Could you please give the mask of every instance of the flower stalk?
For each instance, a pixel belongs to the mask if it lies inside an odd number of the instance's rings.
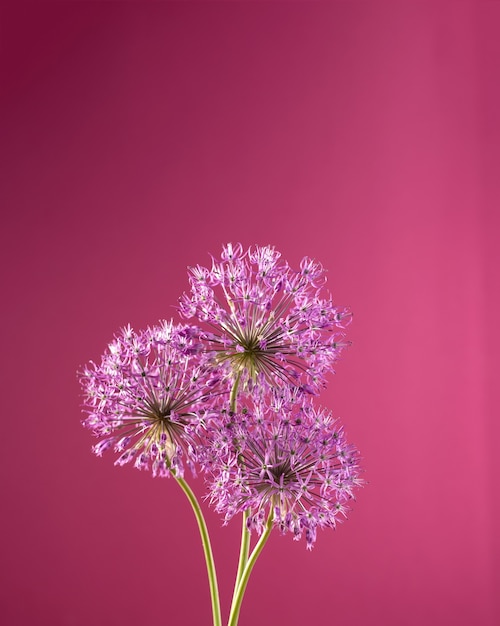
[[[235,584],[235,591],[240,581],[245,567],[248,560],[250,543],[250,533],[247,527],[247,522],[249,515],[249,511],[247,510],[242,513],[242,525],[239,560]]]
[[[205,520],[197,499],[195,495],[187,483],[183,478],[175,476],[176,480],[188,499],[191,505],[197,521],[203,547],[205,557],[210,590],[212,608],[213,626],[222,626],[220,603],[215,565],[208,531]]]
[[[249,515],[249,511],[245,510],[242,514],[242,523],[240,547],[239,559],[233,595],[233,605],[234,603],[237,589],[249,557],[250,537],[250,533],[247,527],[247,522]],[[236,413],[237,407],[237,398],[238,390],[241,374],[241,370],[239,370],[232,387],[230,397],[230,409],[233,414]]]
[[[265,527],[248,560],[244,568],[234,596],[228,623],[228,626],[237,626],[241,606],[248,582],[254,566],[268,539],[273,527],[273,513],[271,509]]]

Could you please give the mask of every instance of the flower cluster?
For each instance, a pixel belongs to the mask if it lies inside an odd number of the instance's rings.
[[[325,272],[321,266],[308,258],[302,260],[299,271],[292,270],[273,247],[256,247],[244,252],[242,246],[230,244],[224,247],[220,260],[213,260],[211,269],[199,266],[190,269],[191,293],[183,295],[180,301],[180,312],[186,318],[195,317],[207,327],[205,335],[208,349],[216,354],[218,362],[230,362],[234,376],[239,378],[242,388],[249,382],[254,384],[258,381],[271,388],[275,386],[301,385],[307,390],[315,393],[324,382],[326,373],[332,369],[332,365],[347,344],[344,340],[344,330],[351,320],[351,314],[346,308],[335,306],[329,294],[322,288],[326,280]]]
[[[123,465],[132,461],[137,469],[151,469],[154,476],[168,476],[173,471],[178,477],[183,475],[185,462],[193,470],[200,441],[198,433],[211,406],[209,401],[218,382],[218,370],[206,365],[201,346],[195,338],[195,329],[187,326],[177,326],[167,321],[137,334],[128,326],[110,344],[99,365],[92,363],[84,369],[81,382],[84,388],[88,415],[83,424],[102,439],[92,448],[99,457],[110,447],[121,454],[114,464]]]
[[[150,470],[154,476],[183,477],[186,466],[193,472],[201,468],[208,487],[208,498],[226,522],[239,513],[244,513],[248,528],[262,534],[265,522],[298,539],[304,536],[309,549],[315,542],[317,528],[334,527],[345,514],[354,489],[361,484],[358,452],[346,442],[342,427],[325,410],[314,405],[317,397],[342,350],[346,347],[345,329],[352,319],[348,308],[335,306],[325,288],[326,274],[321,265],[305,257],[297,270],[292,269],[272,246],[256,247],[244,251],[241,245],[225,245],[220,259],[213,259],[211,268],[199,266],[190,269],[190,292],[181,296],[179,310],[184,318],[196,320],[196,326],[166,321],[138,333],[126,326],[111,342],[99,365],[92,362],[81,373],[87,417],[83,422],[100,440],[92,449],[99,457],[110,448],[118,454],[115,464],[133,463],[136,468]]]
[[[361,484],[359,476],[359,461],[356,449],[346,442],[343,430],[326,411],[314,407],[308,397],[299,398],[288,390],[279,394],[274,393],[270,402],[258,402],[252,408],[226,417],[223,424],[220,420],[213,433],[214,457],[208,461],[214,478],[210,486],[211,500],[217,511],[224,513],[226,522],[237,513],[251,511],[247,521],[248,528],[261,532],[265,519],[272,513],[273,522],[283,533],[290,531],[297,540],[305,533],[307,547],[311,548],[316,538],[316,528],[335,527],[338,518],[346,515],[346,502],[353,497],[353,488]]]

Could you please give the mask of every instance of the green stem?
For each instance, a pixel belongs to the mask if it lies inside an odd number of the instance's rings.
[[[242,517],[242,524],[241,539],[239,560],[237,573],[236,578],[235,587],[235,591],[239,584],[243,571],[248,560],[250,543],[250,533],[247,527],[247,521],[249,514],[249,510],[244,510]]]
[[[230,410],[234,413],[236,412],[237,406],[237,394],[240,380],[242,371],[240,369],[237,374],[231,390],[230,397]]]
[[[203,514],[200,507],[197,499],[190,487],[183,478],[175,476],[175,478],[187,497],[193,509],[198,525],[203,546],[209,582],[211,598],[213,619],[213,626],[222,626],[222,623],[217,579],[214,560],[208,531]]]
[[[235,593],[245,566],[248,560],[250,541],[250,533],[246,526],[249,512],[244,510],[242,518],[242,525],[240,549],[239,559],[233,598]],[[237,395],[241,374],[241,369],[237,375],[233,384],[230,397],[230,410],[235,414],[237,407]]]
[[[249,514],[249,510],[244,510],[242,517],[242,524],[240,548],[238,566],[234,588],[231,609],[231,615],[237,598],[237,592],[243,573],[248,562],[250,543],[250,533],[247,527],[247,521]],[[237,407],[237,394],[242,371],[239,370],[232,387],[230,397],[230,410],[235,414]]]
[[[265,529],[254,548],[247,562],[242,574],[234,596],[228,623],[228,626],[237,626],[241,606],[247,585],[250,576],[256,561],[265,545],[272,529],[273,516],[273,512],[271,508],[266,524]]]

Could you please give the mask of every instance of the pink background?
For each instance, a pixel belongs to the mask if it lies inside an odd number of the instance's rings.
[[[314,552],[275,533],[256,567],[242,611],[241,625],[349,624],[356,626],[492,626],[499,623],[498,329],[500,110],[500,2],[454,2],[210,3],[85,3],[3,4],[0,12],[1,124],[2,421],[0,462],[2,479],[0,621],[8,626],[209,625],[210,609],[202,552],[189,506],[174,483],[113,465],[111,455],[98,459],[91,454],[92,436],[80,426],[80,393],[75,371],[90,359],[97,359],[118,328],[129,322],[138,328],[176,314],[173,306],[187,285],[185,266],[208,261],[224,242],[274,244],[294,265],[306,254],[329,267],[329,285],[338,303],[350,305],[356,316],[349,336],[354,342],[321,400],[343,419],[349,437],[362,451],[368,486],[360,492],[349,520],[335,532],[321,532]],[[226,610],[233,580],[240,523],[222,529],[218,516],[208,512]]]

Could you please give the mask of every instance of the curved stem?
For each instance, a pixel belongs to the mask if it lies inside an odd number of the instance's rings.
[[[248,511],[244,511],[242,518],[242,525],[240,549],[239,559],[233,597],[233,601],[245,566],[248,560],[250,541],[250,533],[247,528]],[[235,414],[237,407],[237,395],[241,374],[241,369],[236,377],[231,390],[230,399],[230,410]]]
[[[249,514],[249,510],[244,510],[242,517],[242,524],[241,539],[239,560],[237,574],[235,584],[235,591],[239,584],[243,571],[248,560],[250,543],[250,533],[247,527],[247,521]]]
[[[237,407],[237,397],[238,389],[242,371],[240,369],[237,374],[231,390],[230,397],[230,410],[235,414]]]
[[[241,538],[240,551],[237,574],[234,587],[231,608],[231,612],[236,601],[237,592],[243,573],[248,561],[249,556],[250,538],[250,533],[247,527],[247,521],[249,514],[249,510],[244,510],[242,517],[242,525]]]
[[[228,624],[228,626],[237,626],[241,605],[247,585],[250,576],[256,561],[267,541],[272,530],[273,512],[271,508],[266,524],[265,529],[254,548],[248,560],[236,589],[230,614]]]
[[[233,614],[233,610],[237,599],[237,592],[246,566],[248,562],[250,543],[250,533],[247,527],[247,521],[249,514],[249,510],[244,510],[242,517],[242,524],[240,548],[239,559],[233,594],[231,609],[231,615]],[[234,414],[237,409],[237,395],[242,371],[239,370],[232,387],[230,397],[230,409]]]
[[[198,525],[203,546],[206,563],[209,582],[211,598],[213,619],[213,626],[222,626],[222,623],[217,579],[214,560],[208,531],[205,520],[197,499],[190,487],[183,478],[175,476],[175,478],[187,497],[193,509]]]

